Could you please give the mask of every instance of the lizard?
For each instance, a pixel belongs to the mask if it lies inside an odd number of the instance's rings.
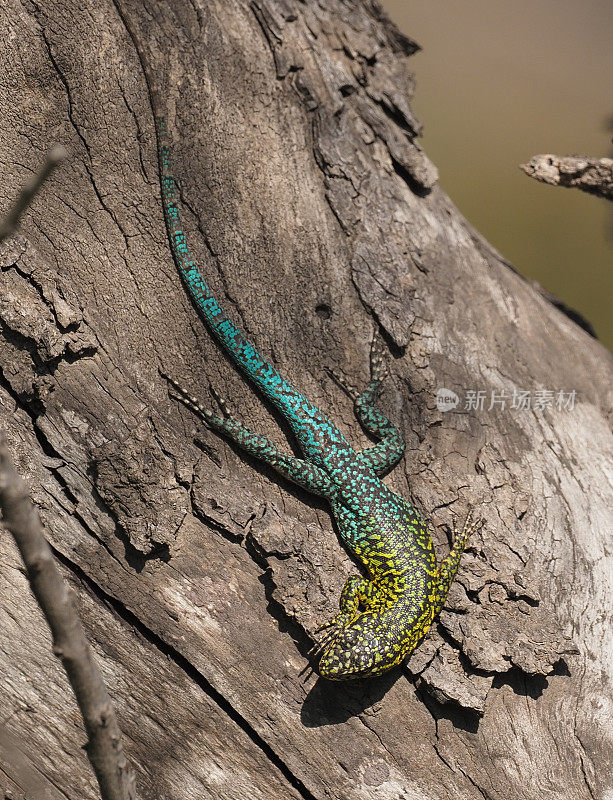
[[[448,555],[438,564],[426,522],[409,501],[390,490],[380,478],[398,464],[406,449],[402,434],[375,405],[387,372],[382,341],[375,333],[370,354],[370,380],[365,390],[359,392],[334,373],[335,378],[353,399],[355,416],[367,433],[378,442],[356,453],[334,423],[294,387],[258,351],[220,306],[188,247],[179,204],[178,184],[173,173],[170,140],[164,117],[159,117],[156,122],[163,212],[172,255],[184,283],[210,333],[247,380],[282,414],[292,431],[303,458],[286,455],[270,440],[248,429],[229,412],[226,402],[213,392],[221,413],[212,413],[170,376],[160,370],[180,401],[215,432],[233,441],[238,447],[274,469],[287,480],[328,501],[343,545],[363,567],[365,574],[348,578],[341,592],[338,613],[314,633],[323,634],[309,653],[320,676],[334,681],[379,675],[404,661],[422,639],[443,606],[470,534],[480,525],[469,512],[461,531],[453,523],[452,542]]]

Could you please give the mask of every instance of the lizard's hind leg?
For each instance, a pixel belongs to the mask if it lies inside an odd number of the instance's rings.
[[[377,444],[362,450],[357,457],[378,475],[382,475],[392,469],[404,455],[405,443],[401,433],[374,405],[380,393],[383,382],[389,375],[385,360],[382,342],[379,336],[375,334],[371,345],[370,360],[371,379],[365,390],[361,393],[332,370],[332,376],[354,401],[354,412],[362,427],[370,434],[380,440]]]
[[[311,463],[282,453],[269,439],[248,429],[231,415],[224,400],[212,389],[213,395],[220,408],[222,416],[218,416],[202,406],[200,402],[168,375],[160,371],[162,375],[171,385],[180,401],[215,431],[233,441],[241,448],[262,462],[267,464],[290,481],[315,494],[323,496],[329,499],[335,496],[336,489],[324,471]]]

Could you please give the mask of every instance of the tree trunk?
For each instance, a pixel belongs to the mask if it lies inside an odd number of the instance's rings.
[[[465,221],[436,184],[436,171],[414,140],[420,129],[408,106],[413,83],[403,61],[417,46],[391,26],[374,0],[278,0],[17,2],[6,0],[0,94],[4,209],[51,143],[62,142],[71,152],[27,212],[20,232],[1,247],[1,416],[19,472],[28,480],[50,541],[78,595],[79,610],[117,709],[142,798],[336,798],[344,800],[602,798],[611,769],[610,712],[611,652],[606,650],[612,583],[606,560],[611,521],[611,354],[520,277]],[[160,202],[153,114],[166,115],[191,245],[221,301],[262,352],[309,398],[327,412],[356,447],[367,444],[346,399],[326,374],[333,367],[357,385],[367,381],[369,341],[378,326],[388,347],[392,376],[380,404],[406,434],[407,456],[386,480],[430,518],[439,557],[449,547],[445,527],[474,504],[486,522],[466,554],[445,611],[405,667],[375,679],[336,684],[301,675],[316,627],[333,614],[343,581],[357,570],[339,544],[326,505],[292,487],[199,424],[169,393],[160,366],[207,403],[213,385],[240,418],[287,450],[286,427],[245,384],[211,340],[180,282],[167,243]],[[1,536],[0,781],[31,798],[95,798],[79,715],[9,538]],[[445,412],[440,388],[459,404]],[[532,408],[521,407],[519,390],[527,391]]]

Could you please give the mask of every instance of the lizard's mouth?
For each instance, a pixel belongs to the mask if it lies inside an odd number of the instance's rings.
[[[319,667],[318,672],[319,675],[327,680],[335,681],[339,682],[347,680],[351,680],[370,677],[379,673],[366,669],[360,671],[356,670],[348,672],[323,671]]]

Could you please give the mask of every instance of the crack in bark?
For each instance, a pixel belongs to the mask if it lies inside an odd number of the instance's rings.
[[[47,49],[51,63],[58,77],[64,88],[67,97],[68,107],[68,116],[71,124],[82,143],[91,161],[91,156],[88,145],[85,139],[74,120],[74,110],[72,97],[69,85],[53,54],[52,48],[44,26],[40,20],[42,13],[41,7],[32,0],[34,6],[36,10],[35,17],[40,27],[41,36]]]
[[[91,485],[92,497],[102,512],[115,522],[115,535],[123,544],[127,564],[138,572],[142,571],[147,561],[157,558],[167,561],[169,557],[168,546],[164,544],[145,555],[135,548],[112,511],[99,495],[93,482],[89,481]],[[0,381],[17,406],[31,419],[32,431],[38,442],[43,453],[49,458],[67,465],[76,470],[85,479],[85,475],[77,470],[76,466],[67,461],[53,446],[38,424],[38,418],[42,416],[44,407],[40,401],[24,402],[14,390],[0,368]],[[114,561],[125,571],[126,567],[109,546],[87,522],[78,510],[79,501],[69,484],[56,466],[47,466],[64,493],[68,504],[66,508],[67,512],[77,520],[82,526],[105,550]],[[34,406],[39,403],[42,409],[37,411]]]
[[[42,302],[49,310],[53,316],[57,329],[63,334],[70,332],[76,332],[84,320],[82,315],[76,320],[67,322],[65,325],[60,322],[57,315],[57,309],[52,300],[47,297],[44,287],[37,279],[33,271],[29,273],[21,267],[19,263],[22,259],[22,253],[16,262],[2,269],[14,269],[17,274],[25,281],[32,285],[38,294]],[[68,304],[63,292],[60,287],[56,285],[57,291],[62,300]],[[76,210],[60,197],[60,199],[78,216],[80,216]]]
[[[435,725],[434,734],[435,732],[435,740],[432,742],[434,751],[442,763],[454,774],[460,773],[478,791],[485,800],[491,800],[491,796],[481,787],[457,764],[457,769],[448,762],[441,753],[437,743],[440,742],[440,737],[438,729],[438,718],[428,709],[433,717]]]
[[[113,609],[125,624],[135,629],[146,641],[163,655],[168,658],[192,680],[249,738],[281,773],[296,791],[306,800],[319,800],[291,770],[269,743],[262,737],[242,714],[210,682],[185,656],[150,629],[143,621],[118,599],[107,592],[77,564],[65,555],[52,547],[53,554],[61,564],[74,574],[79,581],[88,587],[98,600]]]
[[[264,588],[265,595],[268,602],[267,611],[276,622],[280,632],[289,634],[293,640],[296,647],[303,657],[308,660],[308,653],[315,640],[311,635],[294,617],[290,616],[281,602],[274,597],[274,593],[277,588],[273,578],[273,569],[268,562],[268,557],[274,553],[266,553],[248,530],[244,542],[246,551],[251,557],[255,564],[262,569],[260,580]]]
[[[85,148],[90,164],[92,163],[92,155],[88,142],[80,130],[75,120],[74,109],[74,103],[68,81],[54,56],[52,48],[44,26],[40,20],[41,8],[35,4],[37,12],[36,17],[40,27],[41,36],[47,49],[50,60],[66,93],[68,105],[68,117],[72,126]],[[107,213],[123,237],[125,250],[124,255],[129,250],[129,238],[114,213],[106,203],[97,185],[92,172],[87,163],[83,161],[83,165],[95,194],[101,206]],[[101,242],[105,250],[106,246]]]

